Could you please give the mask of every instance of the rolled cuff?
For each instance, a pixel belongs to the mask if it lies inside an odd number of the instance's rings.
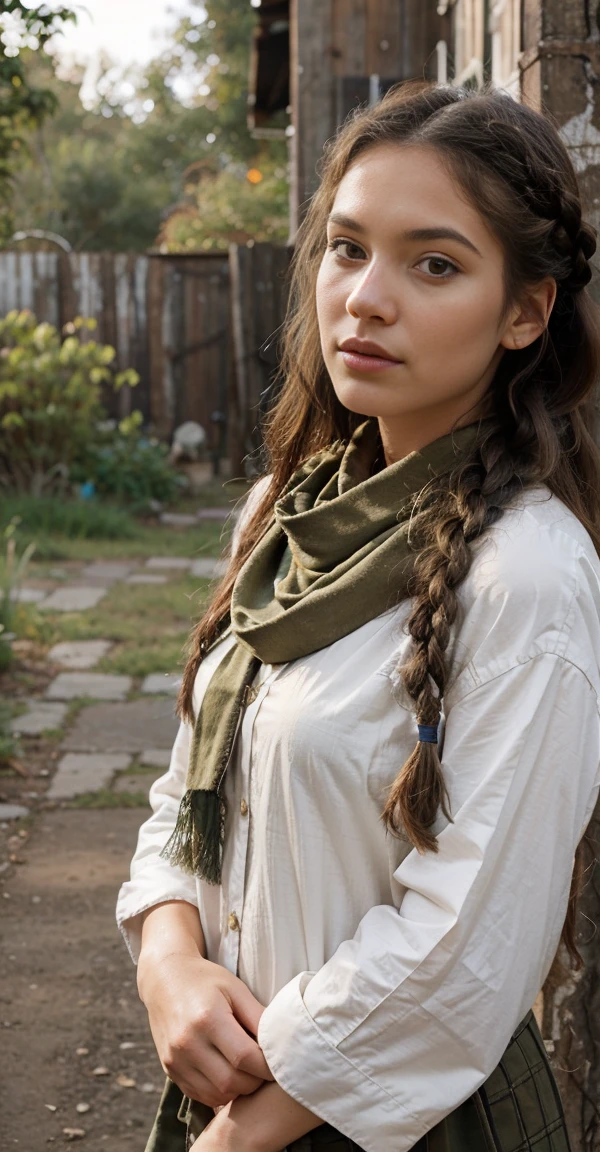
[[[366,1152],[409,1152],[424,1133],[416,1118],[329,1042],[316,1025],[304,1004],[303,991],[313,974],[304,972],[282,988],[262,1014],[258,1031],[258,1041],[274,1078],[291,1097],[359,1145]]]
[[[122,934],[132,960],[137,965],[141,948],[142,914],[150,908],[167,901],[180,901],[188,903],[198,908],[198,903],[195,882],[184,887],[177,884],[174,877],[165,877],[162,871],[155,876],[144,875],[144,891],[140,892],[140,883],[134,880],[124,883],[119,893],[116,911],[117,924]],[[148,892],[152,892],[152,898],[148,899]]]

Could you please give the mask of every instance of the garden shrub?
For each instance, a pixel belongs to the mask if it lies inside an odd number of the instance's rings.
[[[139,378],[132,369],[119,373],[114,372],[115,349],[91,340],[81,341],[81,334],[95,330],[96,321],[79,317],[60,332],[49,323],[38,323],[32,312],[13,310],[0,323],[0,481],[9,489],[38,496],[45,492],[68,491],[72,466],[85,450],[90,434],[103,415],[101,404],[102,387],[107,383],[117,389],[126,384],[135,385]]]
[[[113,427],[100,428],[95,439],[88,443],[73,470],[73,476],[86,485],[91,485],[98,495],[111,498],[123,504],[133,513],[145,512],[155,503],[171,503],[187,484],[185,477],[174,470],[168,459],[169,448],[154,438],[148,438],[141,431],[141,413],[135,413]]]

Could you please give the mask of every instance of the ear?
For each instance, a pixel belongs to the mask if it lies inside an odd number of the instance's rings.
[[[500,340],[500,345],[509,350],[521,349],[531,344],[540,336],[547,326],[555,302],[557,289],[556,282],[553,278],[548,277],[537,285],[527,289],[524,298],[510,313]]]

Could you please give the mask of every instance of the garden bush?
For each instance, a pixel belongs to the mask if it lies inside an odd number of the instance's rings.
[[[97,327],[94,320],[79,318],[64,327],[62,333],[49,323],[39,323],[31,311],[11,311],[0,323],[0,480],[7,489],[37,496],[47,492],[69,491],[71,469],[86,450],[90,435],[104,414],[101,405],[102,387],[108,384],[117,389],[126,384],[134,386],[139,378],[132,369],[119,373],[114,372],[115,351],[111,346],[80,338]]]
[[[186,478],[174,470],[168,459],[169,448],[154,438],[148,438],[141,431],[141,413],[135,413],[113,427],[99,428],[95,439],[87,443],[72,471],[72,475],[90,490],[103,497],[111,498],[123,504],[134,514],[146,512],[157,502],[161,504],[172,502],[187,484]]]

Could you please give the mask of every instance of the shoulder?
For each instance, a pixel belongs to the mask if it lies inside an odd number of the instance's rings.
[[[268,474],[257,479],[234,513],[235,523],[232,536],[231,548],[232,555],[235,555],[241,535],[270,486],[273,474]]]
[[[519,663],[523,663],[541,653],[552,653],[579,665],[600,692],[600,561],[589,533],[570,509],[543,484],[526,490],[473,547],[473,560],[469,573],[458,590],[459,614],[452,677],[463,688],[471,682],[473,687]]]

